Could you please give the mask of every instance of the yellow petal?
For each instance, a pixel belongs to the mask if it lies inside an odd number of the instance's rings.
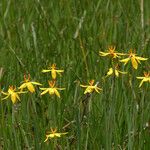
[[[60,90],[65,90],[65,88],[54,88]]]
[[[113,69],[111,67],[107,73],[107,76],[111,75],[112,73],[113,75]]]
[[[35,89],[33,85],[31,85],[33,84],[29,82],[27,85],[28,90],[32,93],[35,92]]]
[[[69,133],[67,132],[63,132],[65,133],[60,133],[61,135],[65,135]]]
[[[20,100],[19,96],[15,93],[12,93],[11,95],[11,99],[14,105],[15,102],[16,104],[17,98]]]
[[[60,95],[57,89],[54,89],[55,94],[60,98]]]
[[[141,87],[143,83],[143,79],[140,83],[139,87]]]
[[[50,90],[47,89],[43,91],[40,95],[44,95],[45,94]]]
[[[119,74],[117,70],[115,70],[115,74],[118,78],[119,76]]]
[[[135,58],[136,57],[131,57],[131,60],[133,68],[137,69],[138,68],[138,64]]]
[[[64,70],[54,70],[59,73],[65,72],[64,71]]]
[[[128,54],[122,53],[118,53],[118,52],[115,54],[123,56],[124,56]]]
[[[119,73],[123,74],[127,74],[127,72],[123,72],[118,70]]]
[[[2,91],[0,92],[4,95],[8,95],[8,93]]]
[[[99,54],[101,56],[106,56],[110,54],[108,53],[107,53],[100,51]]]
[[[88,85],[79,85],[82,87],[88,87]]]
[[[97,87],[95,87],[95,91],[98,93],[100,93],[99,89],[100,90],[103,90]]]
[[[55,133],[55,136],[60,137],[61,137],[61,133]]]
[[[53,79],[56,79],[56,71],[54,70],[52,70],[51,73]]]
[[[126,65],[130,59],[131,58],[126,58],[124,59],[118,61],[125,63],[123,64]]]
[[[27,84],[26,86],[26,83],[24,83],[17,89],[22,89],[26,88]]]
[[[53,88],[49,88],[48,91],[50,95],[56,94],[55,93],[55,89]]]
[[[89,86],[88,86],[85,91],[84,94],[91,93],[93,92],[94,88],[92,88]]]
[[[134,57],[138,60],[142,60],[143,61],[148,60],[148,58],[138,57],[140,56],[136,56]]]
[[[10,95],[5,96],[7,97],[2,98],[2,100],[3,100],[7,99]]]
[[[50,72],[52,70],[42,70],[43,73]]]
[[[101,92],[102,90],[102,88],[96,87],[96,89],[100,90]]]
[[[40,90],[45,90],[49,88],[47,88],[40,88]]]
[[[19,92],[15,92],[19,94],[27,93],[27,91],[21,91]]]
[[[46,139],[44,141],[45,143],[48,139],[48,138],[47,136]]]
[[[41,85],[39,86],[43,85],[37,82],[29,82],[36,85]]]
[[[144,79],[146,77],[135,77],[138,79]]]
[[[20,98],[18,94],[16,92],[16,97],[20,102]]]

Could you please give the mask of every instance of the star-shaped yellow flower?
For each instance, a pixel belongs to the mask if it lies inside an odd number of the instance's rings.
[[[114,68],[113,70],[113,68],[109,68],[109,72],[108,70],[106,77],[111,75],[115,75],[115,76],[119,77],[119,74],[127,74],[127,72],[123,72],[118,69],[118,65],[117,64]]]
[[[124,63],[125,66],[131,59],[131,62],[134,69],[137,69],[138,67],[138,62],[140,65],[141,62],[139,61],[144,61],[148,59],[149,58],[145,58],[137,56],[138,55],[134,52],[131,51],[133,50],[130,50],[128,56],[129,57],[121,60],[119,61]]]
[[[2,92],[4,91],[0,92],[4,95],[5,95],[7,96],[1,99],[4,100],[10,97],[11,97],[11,101],[13,102],[14,105],[17,101],[17,98],[20,102],[20,99],[19,94],[23,93],[27,93],[25,91],[21,91],[17,92],[16,90],[17,89],[12,86],[9,86],[8,92]]]
[[[33,85],[38,85],[40,86],[43,85],[37,82],[30,81],[30,76],[29,74],[27,79],[25,74],[24,76],[24,83],[18,88],[22,90],[25,88],[27,88],[31,93],[35,92],[35,89]]]
[[[55,83],[57,82],[53,81],[48,81],[50,87],[48,88],[40,88],[41,90],[45,90],[40,94],[43,95],[47,93],[47,91],[50,95],[54,95],[54,94],[60,98],[60,92],[59,94],[58,90],[65,90],[65,88],[59,88],[55,87]]]
[[[51,140],[51,138],[60,137],[63,135],[65,135],[69,132],[59,133],[57,133],[57,129],[52,129],[51,127],[51,132],[48,134],[46,134],[46,138],[44,142],[48,141],[49,137]]]
[[[126,54],[116,52],[115,49],[116,48],[112,46],[108,48],[107,52],[105,52],[99,51],[99,55],[101,56],[105,56],[103,57],[108,56],[109,56],[113,58],[116,58],[120,56],[118,55],[124,55]]]
[[[137,79],[141,79],[142,81],[140,83],[139,87],[141,87],[144,82],[149,82],[150,84],[150,72],[144,72],[144,77],[136,77]]]
[[[43,73],[50,72],[51,72],[52,79],[56,79],[57,74],[57,72],[60,76],[63,71],[64,73],[64,70],[57,70],[56,68],[56,64],[52,64],[52,66],[47,70],[42,70]]]
[[[82,85],[82,84],[79,86],[86,88],[84,92],[84,94],[90,93],[94,92],[94,89],[97,93],[101,93],[100,92],[102,89],[98,87],[97,88],[98,83],[94,85],[92,84],[94,84],[94,80],[90,80],[89,83],[89,85]]]

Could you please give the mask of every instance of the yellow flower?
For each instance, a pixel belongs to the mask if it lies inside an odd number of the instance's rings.
[[[26,92],[20,91],[21,92],[16,92],[16,88],[12,87],[14,86],[9,86],[8,92],[2,92],[4,91],[0,92],[4,95],[6,95],[6,97],[2,98],[2,100],[6,99],[10,97],[11,97],[11,101],[13,102],[14,105],[17,101],[17,98],[20,102],[20,99],[19,94],[23,93],[27,93]]]
[[[42,70],[43,73],[50,72],[51,72],[52,79],[56,79],[57,72],[60,76],[63,71],[64,73],[64,70],[57,70],[56,68],[56,64],[51,64],[53,65],[49,68],[51,69],[46,70]]]
[[[133,53],[131,49],[128,55],[128,58],[126,58],[119,61],[124,63],[125,66],[131,59],[131,62],[134,69],[137,69],[138,67],[138,62],[140,65],[141,62],[139,61],[144,61],[148,59],[149,58],[145,58],[137,56],[137,53],[136,55],[134,51]]]
[[[79,86],[86,88],[84,92],[84,94],[91,93],[95,90],[96,92],[100,93],[100,92],[102,89],[98,87],[97,86],[98,83],[94,85],[92,84],[94,84],[94,80],[90,80],[92,81],[89,81],[89,85],[82,85],[82,84]]]
[[[108,48],[107,52],[104,52],[100,51],[99,54],[101,56],[111,56],[112,58],[116,58],[120,56],[118,55],[124,55],[126,54],[116,52],[115,49],[116,48],[112,46]]]
[[[69,132],[61,133],[57,133],[57,129],[52,129],[51,127],[51,132],[48,134],[46,134],[46,138],[44,142],[48,141],[49,138],[61,137],[61,135],[65,135]]]
[[[46,94],[48,91],[50,95],[54,95],[54,94],[60,98],[60,92],[59,94],[58,90],[65,90],[65,88],[59,88],[55,87],[55,83],[57,82],[54,81],[48,81],[50,87],[48,88],[40,88],[41,90],[45,90],[40,94],[42,95]]]
[[[30,81],[30,76],[29,74],[27,79],[25,74],[24,77],[24,82],[19,88],[19,89],[23,90],[21,89],[27,88],[31,93],[35,92],[35,89],[33,85],[41,85],[39,86],[43,85],[37,82]]]
[[[149,82],[150,84],[150,72],[146,73],[148,72],[144,72],[144,77],[135,77],[138,79],[142,79],[142,81],[140,83],[139,87],[141,87],[144,81],[145,82]]]
[[[119,71],[118,66],[117,64],[114,68],[113,70],[113,68],[109,68],[109,72],[108,70],[106,77],[114,74],[115,76],[119,77],[119,74],[127,74],[127,72],[125,72]]]

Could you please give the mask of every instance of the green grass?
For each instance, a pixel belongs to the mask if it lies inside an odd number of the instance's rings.
[[[111,45],[115,45],[118,52],[126,52],[131,48],[136,49],[137,55],[150,58],[150,12],[149,8],[150,4],[149,0],[144,0],[144,5],[143,18],[141,18],[141,0],[137,1],[133,0],[118,0],[114,1],[108,0],[95,0],[91,1],[87,0],[78,1],[70,0],[42,0],[44,1],[36,0],[0,0],[0,7],[0,88],[6,92],[9,85],[14,85],[19,86],[23,79],[23,75],[30,73],[32,80],[41,82],[45,88],[49,84],[46,82],[50,79],[50,75],[41,73],[41,70],[47,68],[49,64],[56,63],[59,69],[64,69],[63,77],[58,77],[57,84],[60,87],[65,87],[66,91],[61,91],[61,99],[48,95],[40,96],[41,91],[37,88],[34,94],[25,94],[21,95],[21,102],[14,105],[10,100],[0,101],[0,149],[16,149],[14,150],[29,149],[43,150],[50,149],[59,149],[92,150],[111,149],[150,150],[150,124],[147,128],[146,125],[150,120],[150,91],[149,83],[144,83],[140,89],[139,86],[140,80],[136,80],[136,76],[142,76],[143,71],[150,71],[150,60],[142,62],[139,66],[138,70],[133,70],[130,64],[125,67],[121,66],[121,69],[128,71],[128,75],[123,75],[118,78],[109,77],[104,80],[104,77],[110,67],[111,62],[110,59],[98,56],[99,50],[105,51]],[[80,83],[85,84],[91,79],[101,82],[98,85],[103,88],[102,94],[93,93],[86,108],[90,107],[81,123],[83,110],[86,104],[81,104],[84,97],[84,89],[80,88]],[[48,143],[44,143],[46,132],[50,130],[50,127],[57,127],[59,132],[68,132],[68,134],[57,139],[51,139]],[[141,21],[143,19],[144,23],[143,28]]]

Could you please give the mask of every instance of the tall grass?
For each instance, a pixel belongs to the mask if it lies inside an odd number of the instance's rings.
[[[148,150],[150,147],[150,125],[148,125],[150,117],[150,101],[149,84],[145,83],[141,88],[138,88],[139,82],[135,77],[143,75],[143,71],[150,71],[149,60],[141,63],[137,71],[131,69],[131,65],[121,68],[128,71],[128,75],[123,75],[118,78],[104,78],[111,64],[110,60],[103,58],[98,55],[99,50],[105,51],[111,45],[115,45],[119,52],[126,52],[131,48],[135,49],[138,54],[149,58],[150,54],[150,13],[149,8],[150,4],[149,0],[143,0],[143,6],[141,6],[141,1],[127,0],[118,0],[114,1],[108,0],[95,0],[91,1],[85,0],[81,1],[61,0],[42,0],[44,1],[36,0],[0,0],[0,65],[1,69],[0,74],[0,89],[6,91],[9,85],[14,85],[19,86],[25,73],[30,73],[33,80],[41,82],[45,88],[51,75],[41,73],[41,70],[47,68],[51,63],[56,63],[58,67],[65,70],[63,76],[58,78],[58,85],[67,89],[61,93],[61,99],[47,95],[40,97],[40,90],[36,88],[36,93],[32,94],[25,94],[21,96],[21,102],[13,105],[10,100],[0,101],[0,149],[13,149],[17,150],[24,149],[45,149],[87,149],[91,150],[108,149],[143,149]],[[85,106],[82,101],[85,97],[83,89],[78,85],[86,83],[91,79],[95,79],[103,89],[102,94],[94,93]],[[60,132],[68,132],[68,134],[58,139],[52,139],[48,142],[44,143],[46,133],[51,127],[57,127]],[[82,122],[81,118],[84,106],[87,110]]]

